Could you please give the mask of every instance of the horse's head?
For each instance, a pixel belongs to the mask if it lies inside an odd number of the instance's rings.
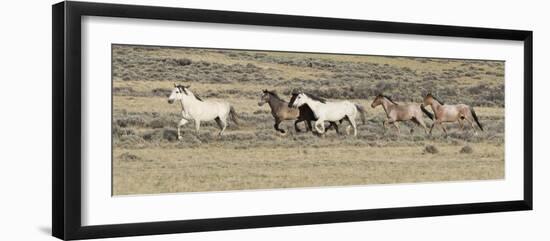
[[[174,87],[171,93],[168,98],[168,103],[171,104],[176,100],[181,100],[185,98],[190,92],[188,91],[189,85],[188,86],[184,86],[176,84],[174,84]]]
[[[429,93],[424,97],[423,101],[423,105],[426,106],[428,106],[432,104],[434,100],[434,98],[432,94],[430,93]]]
[[[302,92],[298,93],[294,93],[288,105],[288,107],[295,108],[299,107],[305,104],[306,104],[306,100],[308,99],[308,96]]]
[[[382,104],[383,96],[382,94],[378,94],[375,98],[371,104],[371,107],[374,108],[379,105]]]
[[[302,91],[292,90],[291,95],[291,97],[289,101],[288,107],[292,108],[292,106],[295,101],[297,97],[301,92]]]
[[[260,99],[259,103],[258,101],[258,106],[262,106],[270,100],[270,94],[268,90],[266,89],[265,88],[262,92]]]

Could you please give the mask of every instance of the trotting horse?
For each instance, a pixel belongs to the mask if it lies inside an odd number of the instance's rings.
[[[284,130],[279,128],[280,123],[285,120],[295,120],[294,127],[296,132],[301,132],[297,125],[300,122],[305,122],[306,126],[306,132],[312,130],[311,121],[317,120],[309,106],[305,105],[298,108],[289,107],[287,102],[280,98],[275,92],[269,91],[267,89],[262,91],[262,94],[258,103],[258,106],[262,106],[267,102],[271,109],[271,113],[275,120],[274,128],[281,133],[285,134]],[[330,125],[327,130],[333,126],[338,133],[338,125],[334,122],[330,122]]]
[[[399,104],[395,102],[388,96],[382,94],[378,94],[374,100],[371,105],[373,109],[381,104],[386,114],[387,118],[383,123],[384,128],[386,129],[388,124],[392,124],[397,130],[400,134],[400,129],[398,123],[402,121],[411,121],[418,125],[423,127],[426,134],[429,133],[422,117],[422,111],[420,105],[412,103],[410,104]],[[426,112],[424,113],[431,119],[433,119],[432,113]],[[411,128],[410,132],[413,133],[413,128]]]
[[[177,126],[178,139],[181,140],[182,138],[180,130],[182,126],[189,122],[189,120],[194,120],[195,125],[195,129],[198,133],[201,121],[210,121],[215,120],[220,129],[219,135],[223,134],[227,126],[229,117],[238,126],[238,117],[233,107],[228,103],[224,101],[210,101],[208,100],[204,101],[189,90],[190,85],[185,86],[174,84],[174,88],[168,98],[168,103],[172,104],[176,100],[180,100],[182,109],[182,118]]]
[[[474,121],[483,132],[483,128],[473,108],[469,106],[464,104],[450,105],[445,104],[430,93],[425,96],[422,104],[426,106],[430,105],[434,113],[435,120],[430,129],[430,135],[435,125],[439,125],[447,136],[447,131],[445,127],[442,123],[447,122],[452,122],[459,121],[460,129],[463,130],[464,126],[462,120],[466,120],[474,130],[477,136],[477,131],[473,123]],[[429,112],[422,106],[421,106],[424,112]]]
[[[365,109],[361,106],[348,101],[328,102],[324,99],[312,95],[301,92],[287,105],[290,107],[299,107],[307,104],[312,110],[317,120],[314,126],[318,133],[324,133],[325,130],[324,121],[338,121],[344,119],[350,123],[346,130],[349,135],[350,128],[353,127],[354,135],[355,137],[357,134],[357,127],[355,119],[358,113],[360,113],[363,123],[365,123]]]

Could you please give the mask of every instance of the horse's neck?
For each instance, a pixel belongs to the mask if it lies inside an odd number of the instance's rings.
[[[438,110],[442,105],[438,102],[437,101],[433,101],[431,105],[432,109],[434,112]]]
[[[190,107],[196,104],[196,102],[200,102],[193,97],[191,98],[189,98],[184,101],[183,99],[180,99],[180,101],[182,108],[183,111],[189,111]]]
[[[281,106],[285,104],[285,102],[279,99],[274,97],[270,97],[268,103],[271,109],[275,111],[276,110],[278,110]]]
[[[385,114],[389,114],[389,113],[394,106],[394,104],[387,100],[385,100],[382,102],[382,106],[384,110],[387,113]]]
[[[320,110],[319,109],[323,103],[316,101],[315,101],[312,99],[308,99],[304,102],[311,108],[314,113],[316,113]]]

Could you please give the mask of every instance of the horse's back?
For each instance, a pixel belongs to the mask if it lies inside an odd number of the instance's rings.
[[[208,105],[212,107],[211,108],[228,109],[230,108],[230,106],[229,102],[221,100],[210,100],[203,102]]]
[[[337,121],[347,116],[352,118],[356,118],[355,117],[357,113],[357,108],[354,103],[353,103],[349,101],[338,101],[336,102],[326,102],[324,110],[326,119],[332,121]]]
[[[224,101],[216,100],[209,100],[202,102],[202,105],[198,106],[197,107],[201,110],[197,112],[200,113],[200,116],[196,116],[200,119],[208,121],[208,120],[212,120],[218,117],[226,118],[228,115],[230,111],[231,106],[228,102]]]
[[[400,104],[395,106],[396,113],[397,117],[397,119],[409,119],[418,115],[419,114],[421,115],[422,111],[421,113],[420,105],[416,103],[411,103],[407,104]]]

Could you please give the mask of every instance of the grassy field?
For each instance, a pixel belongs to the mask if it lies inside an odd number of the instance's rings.
[[[304,187],[499,179],[504,178],[504,61],[491,61],[371,56],[314,54],[206,49],[177,48],[113,45],[113,195]],[[290,120],[280,125],[289,132],[284,136],[275,132],[269,106],[257,106],[262,89],[274,90],[288,100],[290,92],[297,87],[332,100],[347,99],[367,107],[367,124],[359,125],[357,137],[338,135],[332,131],[321,137],[308,133],[295,133]],[[474,135],[472,129],[458,130],[458,124],[448,124],[449,135],[446,139],[440,130],[434,130],[434,135],[426,136],[423,130],[408,123],[401,123],[401,135],[393,129],[384,131],[382,125],[385,115],[382,108],[372,109],[369,105],[379,91],[389,95],[399,103],[420,102],[426,93],[431,92],[447,103],[462,103],[474,106],[486,131]],[[203,122],[200,133],[195,133],[192,123],[185,126],[183,140],[177,141],[176,124],[181,117],[179,104],[168,105],[167,98],[174,82],[190,84],[193,91],[205,99],[220,99],[230,102],[236,109],[242,120],[240,126],[230,125],[224,136],[218,137],[215,122]]]

